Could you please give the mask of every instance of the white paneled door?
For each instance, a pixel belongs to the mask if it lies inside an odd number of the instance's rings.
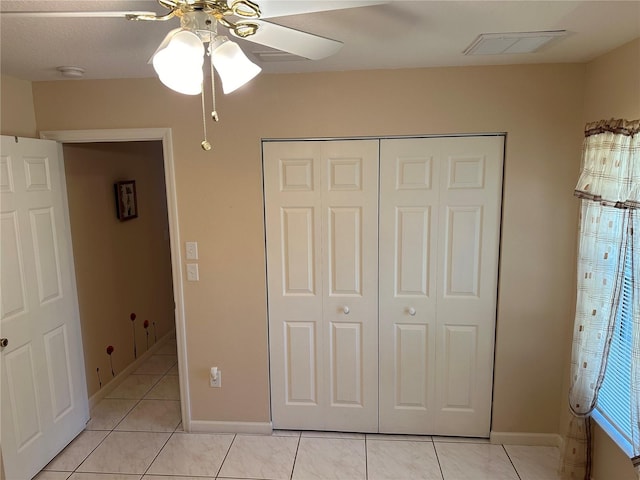
[[[378,227],[378,140],[373,140],[341,141],[265,142],[263,146],[267,241],[272,411],[274,428],[282,428],[376,432],[378,423],[378,287],[377,283]]]
[[[489,436],[490,430],[502,183],[503,137],[457,137],[381,140],[380,160],[380,431],[386,433],[411,433],[471,436]]]
[[[1,295],[0,336],[9,343],[2,349],[1,382],[1,441],[6,479],[13,480],[31,478],[83,429],[88,419],[88,406],[74,275],[63,166],[57,142],[3,136],[0,150],[1,254]]]
[[[263,146],[268,273],[272,416],[274,428],[472,436],[489,436],[491,411],[502,183],[503,136],[482,136],[338,141],[265,142]]]

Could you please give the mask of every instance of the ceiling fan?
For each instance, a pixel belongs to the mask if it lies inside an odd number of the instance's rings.
[[[204,119],[204,81],[203,66],[205,57],[210,56],[211,87],[213,106],[211,116],[214,121],[219,121],[215,106],[214,66],[220,78],[224,93],[230,93],[254,78],[262,69],[250,61],[237,44],[218,32],[218,26],[226,29],[232,36],[311,60],[318,60],[334,54],[342,47],[342,42],[265,21],[270,18],[352,8],[387,3],[389,0],[345,0],[341,1],[307,0],[243,0],[156,0],[166,11],[161,13],[142,11],[4,11],[0,13],[4,17],[79,17],[110,17],[138,21],[164,22],[178,17],[181,27],[170,30],[150,60],[163,84],[177,92],[192,95],[202,94],[204,139],[201,145],[204,150],[210,150],[211,146],[206,138],[206,123]]]
[[[158,21],[162,22],[176,18],[180,19],[181,27],[187,29],[208,29],[206,23],[224,26],[234,36],[278,50],[311,60],[319,60],[335,53],[342,47],[342,42],[275,24],[264,20],[285,16],[353,8],[388,3],[388,1],[370,0],[261,0],[257,2],[252,0],[157,0],[157,3],[168,11],[160,13],[149,11],[100,11],[90,10],[68,11],[4,11],[0,12],[3,17],[92,18],[124,18],[135,21]],[[94,2],[86,2],[87,6]]]

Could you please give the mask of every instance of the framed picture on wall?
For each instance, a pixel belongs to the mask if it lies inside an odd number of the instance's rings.
[[[119,220],[123,221],[132,219],[138,217],[137,198],[135,180],[118,181],[114,186],[116,199],[117,216]]]

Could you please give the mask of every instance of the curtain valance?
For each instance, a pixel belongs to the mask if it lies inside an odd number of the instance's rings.
[[[583,149],[582,171],[574,193],[577,197],[598,202],[602,204],[619,208],[640,208],[640,162],[632,160],[640,154],[640,120],[629,121],[621,119],[612,119],[604,121],[593,122],[586,125]]]

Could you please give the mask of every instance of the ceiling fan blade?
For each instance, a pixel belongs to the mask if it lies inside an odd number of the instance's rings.
[[[248,23],[258,24],[258,32],[243,39],[312,60],[318,60],[334,54],[342,47],[343,43],[339,41],[326,38],[305,32],[263,21],[257,20],[252,20]],[[232,29],[230,32],[236,36]],[[238,22],[238,24],[243,24],[243,22]]]
[[[284,16],[327,11],[369,6],[389,3],[389,1],[379,0],[365,0],[326,1],[291,0],[262,0],[260,3],[261,19]]]
[[[2,17],[17,18],[126,18],[129,16],[133,16],[158,15],[154,12],[150,11],[2,11],[0,13]]]

